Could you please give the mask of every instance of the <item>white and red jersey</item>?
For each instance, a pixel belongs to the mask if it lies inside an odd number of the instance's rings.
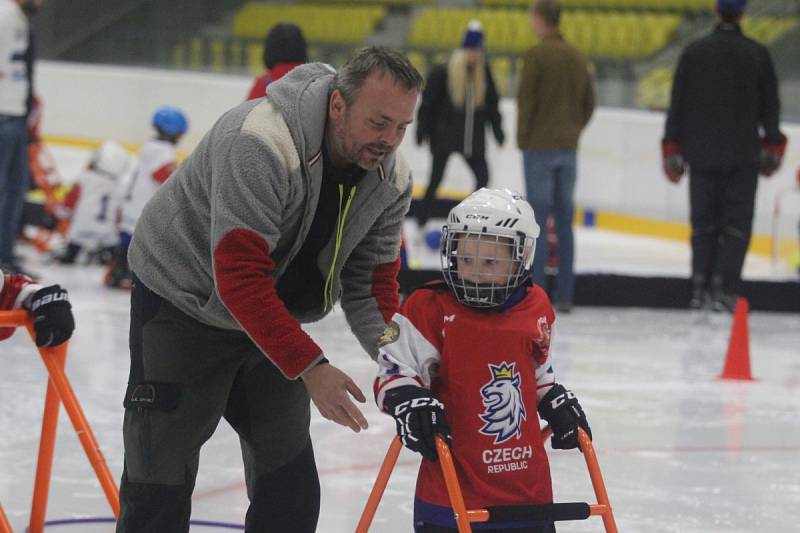
[[[177,166],[175,145],[167,141],[155,139],[144,144],[139,154],[137,164],[129,182],[122,204],[122,215],[120,225],[120,230],[132,234],[144,207],[162,183],[164,183]]]
[[[23,117],[27,114],[26,104],[30,82],[27,71],[26,56],[29,45],[29,22],[17,1],[0,0],[0,115]]]
[[[21,308],[24,302],[34,293],[43,287],[22,275],[5,275],[0,269],[0,311],[4,311]],[[0,327],[0,340],[6,339],[12,335],[16,328],[12,327]]]
[[[87,168],[74,185],[74,194],[78,197],[73,209],[71,222],[67,239],[87,249],[93,249],[103,246],[110,246],[116,243],[118,239],[116,224],[117,214],[122,198],[121,186],[116,177]],[[69,196],[74,196],[72,190]]]
[[[538,286],[529,287],[520,302],[501,312],[473,309],[460,304],[444,283],[428,285],[412,293],[394,317],[382,339],[378,360],[379,374],[375,382],[375,397],[381,408],[386,391],[397,386],[412,385],[429,387],[444,405],[447,419],[451,428],[453,456],[467,508],[479,508],[489,506],[552,503],[552,490],[549,464],[543,445],[537,408],[538,402],[556,380],[548,357],[554,313],[546,293]],[[415,492],[417,500],[435,506],[450,506],[446,488],[438,463],[422,459]]]

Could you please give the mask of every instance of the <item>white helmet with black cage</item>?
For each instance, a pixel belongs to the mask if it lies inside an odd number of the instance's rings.
[[[521,195],[508,189],[496,189],[482,188],[469,196],[451,210],[442,231],[441,250],[442,271],[446,282],[461,303],[474,308],[493,308],[503,305],[518,287],[524,284],[529,277],[534,255],[535,243],[540,233],[532,207]]]

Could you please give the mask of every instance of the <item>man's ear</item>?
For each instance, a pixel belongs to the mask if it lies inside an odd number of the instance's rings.
[[[329,107],[329,112],[331,116],[336,119],[339,119],[343,117],[346,111],[346,101],[341,93],[338,89],[333,91],[330,98]]]

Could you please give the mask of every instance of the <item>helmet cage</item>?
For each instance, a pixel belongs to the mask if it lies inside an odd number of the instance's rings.
[[[535,243],[535,239],[521,231],[511,234],[507,231],[493,233],[484,227],[479,231],[469,228],[467,224],[458,229],[457,224],[444,225],[440,251],[441,265],[445,281],[462,304],[475,308],[493,308],[504,304],[518,287],[524,284],[529,277]],[[484,260],[491,260],[497,264],[512,263],[507,269],[507,278],[503,280],[493,280],[487,283],[481,283],[470,281],[459,276],[458,268],[459,244],[469,237],[476,238],[478,245],[478,255],[470,257],[475,259],[480,273],[480,266]],[[504,257],[482,255],[482,249],[489,248],[496,250],[509,247],[511,253]]]

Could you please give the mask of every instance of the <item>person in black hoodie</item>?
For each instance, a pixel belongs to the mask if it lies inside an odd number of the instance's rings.
[[[767,48],[743,35],[739,23],[746,7],[746,0],[717,0],[718,24],[710,34],[688,45],[681,57],[675,73],[662,147],[664,171],[670,181],[677,183],[688,166],[690,170],[690,205],[692,260],[692,294],[689,304],[692,309],[712,308],[717,311],[732,311],[740,288],[742,267],[750,241],[758,175],[771,176],[780,167],[787,139],[779,130],[780,105],[775,70]]]
[[[485,155],[485,127],[490,124],[498,144],[502,145],[505,139],[498,107],[498,96],[489,66],[485,59],[483,44],[483,30],[479,21],[473,19],[465,32],[461,47],[452,52],[449,62],[435,65],[429,73],[417,116],[417,144],[429,142],[432,155],[432,164],[429,182],[418,219],[419,227],[424,226],[429,217],[433,201],[444,174],[447,161],[452,153],[461,153],[475,175],[477,190],[488,185],[489,173]]]

